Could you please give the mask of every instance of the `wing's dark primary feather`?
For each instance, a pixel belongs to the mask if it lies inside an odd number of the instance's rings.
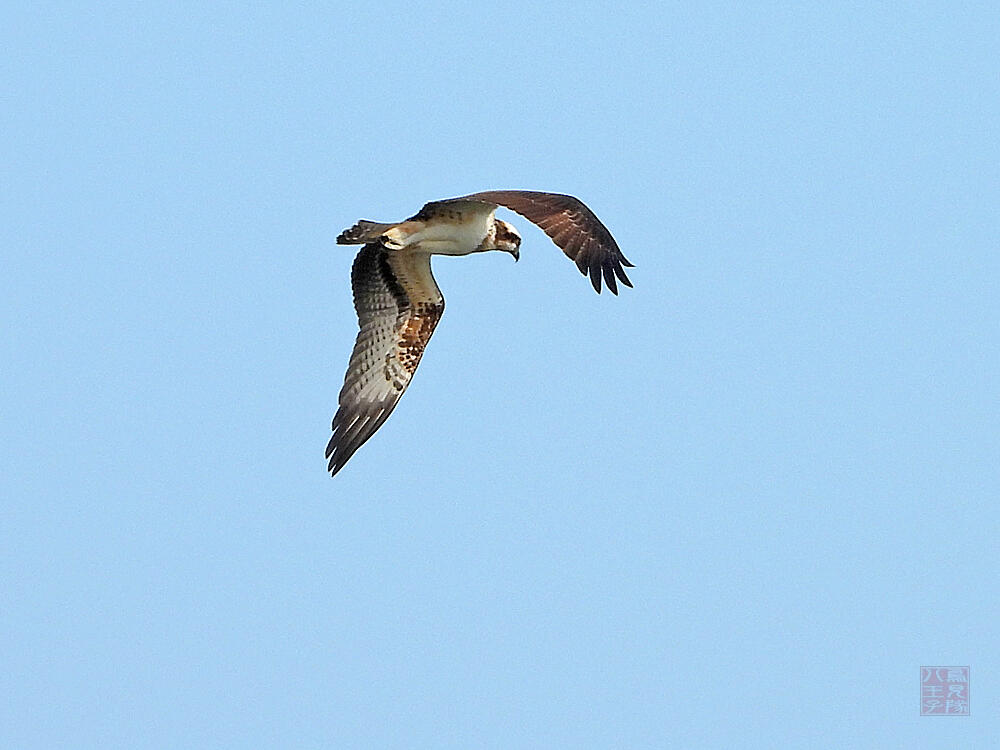
[[[356,258],[352,270],[352,288],[360,328],[339,398],[339,408],[333,420],[333,433],[326,450],[329,471],[335,475],[364,442],[368,440],[387,419],[410,382],[429,339],[443,312],[444,301],[431,273],[429,254],[393,254],[378,244],[372,243],[364,246]]]
[[[589,275],[596,292],[601,293],[601,275],[612,293],[618,293],[616,278],[629,287],[633,287],[623,267],[634,267],[624,256],[610,232],[591,210],[581,201],[573,196],[544,192],[513,190],[498,190],[477,193],[454,200],[477,200],[503,206],[522,215],[540,227],[570,259],[574,260],[581,273]]]

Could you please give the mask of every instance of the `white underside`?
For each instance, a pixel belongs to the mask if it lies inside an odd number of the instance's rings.
[[[418,250],[432,254],[463,255],[476,251],[483,243],[493,218],[493,211],[486,213],[471,213],[460,222],[448,221],[431,221],[421,229],[405,238],[404,246],[412,250]]]

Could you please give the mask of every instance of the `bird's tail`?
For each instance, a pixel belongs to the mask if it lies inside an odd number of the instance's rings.
[[[397,225],[390,223],[381,223],[365,220],[359,220],[355,225],[343,231],[336,239],[337,244],[342,244],[346,245],[355,244],[364,244],[372,242],[377,242],[382,234]]]

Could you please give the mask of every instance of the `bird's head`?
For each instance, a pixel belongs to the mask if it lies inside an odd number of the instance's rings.
[[[521,242],[521,236],[511,224],[501,220],[496,220],[495,249],[510,253],[514,258],[516,262],[519,258],[519,249]]]

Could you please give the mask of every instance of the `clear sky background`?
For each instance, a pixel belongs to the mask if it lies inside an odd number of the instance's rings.
[[[177,3],[7,6],[0,18],[3,381],[0,406],[0,746],[14,748],[993,748],[1000,733],[998,378],[1000,371],[1000,16],[994,3],[507,3],[492,5]],[[635,289],[601,297],[537,228],[509,213],[524,237],[520,264],[501,253],[434,261],[448,308],[410,389],[386,424],[333,480],[322,455],[356,329],[348,281],[354,249],[335,246],[335,234],[359,218],[403,219],[428,201],[496,187],[572,192],[590,203],[634,263]],[[971,665],[971,718],[918,717],[920,665]]]

